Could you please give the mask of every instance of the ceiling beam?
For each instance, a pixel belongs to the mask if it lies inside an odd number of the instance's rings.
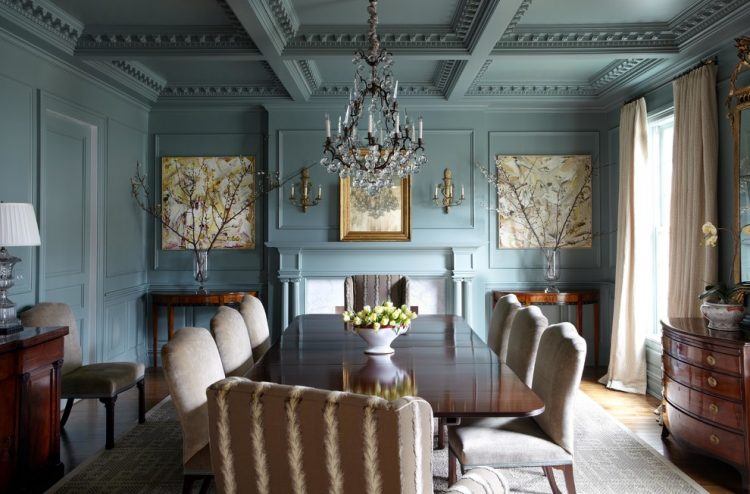
[[[279,13],[271,9],[267,3],[260,0],[225,0],[243,27],[255,44],[292,99],[296,101],[307,101],[310,97],[313,90],[299,65],[294,60],[286,60],[281,56],[293,28],[285,23],[281,25],[278,21]],[[274,9],[280,8],[284,4],[275,4]]]
[[[471,58],[463,62],[457,71],[456,76],[447,89],[446,97],[450,102],[463,98],[479,72],[492,52],[496,44],[516,16],[518,10],[523,8],[526,0],[491,0],[484,3],[483,10],[472,28],[467,45]]]

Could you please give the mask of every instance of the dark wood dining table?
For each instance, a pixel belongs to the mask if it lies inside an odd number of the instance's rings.
[[[347,330],[339,315],[303,315],[297,317],[269,350],[256,364],[248,377],[253,380],[334,390],[376,394],[392,399],[401,395],[416,395],[429,402],[436,417],[450,419],[466,417],[517,417],[537,415],[544,410],[543,402],[508,366],[502,363],[461,317],[449,315],[423,315],[414,320],[408,332],[399,336],[392,344],[396,352],[389,356],[371,356],[364,353],[366,343],[357,335]]]

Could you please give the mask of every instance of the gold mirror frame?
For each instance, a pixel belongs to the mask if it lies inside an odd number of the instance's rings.
[[[726,105],[732,131],[733,139],[734,173],[734,183],[735,215],[734,222],[736,230],[739,234],[741,228],[740,199],[740,141],[741,111],[750,109],[750,86],[737,88],[737,80],[740,74],[750,69],[750,37],[745,36],[735,39],[739,60],[730,77],[729,93],[726,100]],[[741,268],[741,243],[738,242],[735,247],[733,267],[735,282],[740,282],[742,277]]]
[[[354,231],[350,230],[350,215],[351,211],[350,196],[351,187],[349,178],[339,179],[339,186],[340,202],[339,206],[340,238],[341,241],[358,241],[363,242],[386,241],[411,241],[411,184],[410,177],[406,177],[401,180],[401,229],[398,231]]]

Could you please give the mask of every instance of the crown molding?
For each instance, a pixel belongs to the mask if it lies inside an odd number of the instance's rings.
[[[399,100],[402,97],[444,97],[444,90],[436,86],[432,83],[409,83],[399,82]],[[324,83],[315,90],[312,96],[321,97],[348,97],[352,88],[351,82],[335,82],[331,83]]]
[[[438,63],[433,81],[433,85],[444,93],[445,95],[448,88],[452,85],[460,70],[461,64],[459,60],[443,60]]]
[[[245,33],[244,28],[241,23],[232,9],[225,0],[216,0],[218,4],[224,13],[227,19],[230,23],[233,29],[241,33]]]
[[[232,84],[230,85],[168,85],[162,89],[159,96],[160,101],[165,98],[289,98],[288,94],[282,86],[275,85],[251,84]]]
[[[473,90],[483,79],[489,67],[492,63],[493,59],[486,59],[485,61],[477,73],[474,79],[469,88],[469,91]]]
[[[631,59],[615,60],[592,77],[590,82],[592,87],[597,90],[600,90],[610,85],[636,67],[645,60],[641,58],[629,58]]]
[[[104,75],[108,76],[152,102],[156,101],[167,82],[164,78],[138,62],[132,61],[117,60],[111,61],[97,61],[84,62]]]
[[[131,26],[111,26],[101,27],[95,26],[87,29],[77,42],[76,55],[119,58],[124,56],[161,54],[160,56],[180,54],[209,54],[213,55],[242,53],[249,56],[260,57],[260,52],[247,34],[236,30],[230,26],[152,26],[135,28]]]
[[[547,52],[558,50],[587,50],[638,49],[643,52],[676,52],[678,48],[674,35],[666,23],[652,23],[648,24],[598,25],[527,25],[505,33],[495,46],[492,54],[500,54],[512,50],[543,50]]]
[[[579,84],[573,84],[566,82],[557,83],[553,82],[538,83],[530,82],[481,82],[472,87],[466,94],[470,97],[492,97],[515,96],[536,96],[534,97],[564,96],[595,97],[597,94],[595,89],[589,83]]]
[[[312,93],[321,85],[322,77],[317,67],[317,64],[312,60],[299,60],[295,61],[297,68],[303,76],[311,93]]]
[[[79,20],[47,0],[0,0],[0,14],[25,30],[35,35],[69,55],[73,55],[76,44],[83,30],[83,23]]]
[[[503,36],[504,37],[515,31],[516,28],[521,19],[526,13],[531,6],[532,0],[523,0],[521,4],[517,9],[515,14],[508,25]]]
[[[685,44],[700,33],[720,21],[725,20],[733,13],[743,6],[748,7],[748,0],[702,0],[684,11],[669,22],[670,28],[676,37],[679,45]]]
[[[276,26],[280,33],[282,33],[286,40],[293,38],[299,29],[300,25],[300,22],[292,5],[290,0],[265,0],[276,21]]]

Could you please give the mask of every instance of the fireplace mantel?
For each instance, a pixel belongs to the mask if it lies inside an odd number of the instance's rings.
[[[287,326],[290,319],[300,314],[300,288],[305,278],[346,276],[356,274],[396,273],[414,277],[426,276],[450,278],[453,283],[453,313],[464,316],[471,325],[472,280],[476,272],[478,251],[484,244],[455,243],[451,244],[421,244],[398,242],[267,242],[265,246],[277,250],[279,257],[278,278],[282,285],[282,329]]]

